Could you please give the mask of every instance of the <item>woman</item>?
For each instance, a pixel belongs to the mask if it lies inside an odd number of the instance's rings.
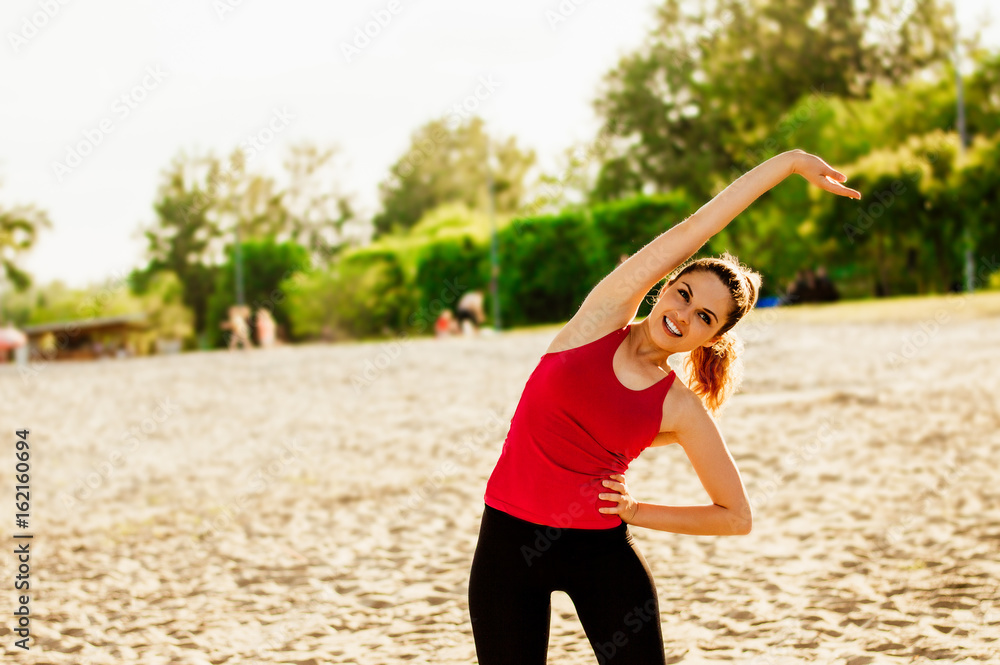
[[[592,290],[579,309],[555,337],[525,385],[499,459],[487,485],[480,533],[469,579],[469,610],[480,665],[546,663],[551,591],[560,589],[570,595],[599,663],[665,663],[657,597],[649,566],[634,544],[628,524],[693,536],[749,534],[752,520],[748,498],[737,469],[712,416],[736,387],[738,343],[731,329],[756,303],[761,277],[730,256],[691,262],[665,283],[650,314],[641,323],[631,323],[646,293],[665,275],[669,275],[755,199],[793,173],[834,194],[860,199],[860,193],[841,185],[847,178],[817,157],[797,149],[775,156],[742,176],[686,220],[663,233],[617,267]],[[670,506],[636,502],[622,475],[630,462],[646,447],[680,443],[713,503],[699,506]],[[688,385],[676,380],[666,361],[674,353],[688,353]]]

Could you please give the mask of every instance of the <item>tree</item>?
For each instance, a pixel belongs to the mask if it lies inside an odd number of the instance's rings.
[[[680,0],[666,0],[657,13],[657,26],[639,51],[627,56],[606,77],[594,107],[605,120],[605,130],[626,142],[605,164],[595,188],[603,198],[620,198],[633,193],[682,187],[703,201],[739,174],[782,149],[788,127],[776,124],[798,101],[809,96],[865,99],[876,82],[902,82],[934,64],[947,61],[952,38],[950,11],[944,0],[889,4],[881,2],[856,3],[851,0],[763,0],[751,4],[741,0],[713,0],[694,10]]]
[[[193,312],[183,304],[183,287],[177,276],[171,272],[163,270],[152,276],[146,292],[141,298],[143,311],[147,314],[149,326],[148,333],[153,343],[158,338],[183,340],[190,339],[194,332],[194,321]]]
[[[244,240],[278,235],[289,228],[289,216],[282,203],[282,195],[271,178],[246,172],[244,152],[235,150],[225,165],[214,156],[192,157],[182,154],[175,158],[165,173],[154,206],[156,221],[139,229],[147,241],[147,267],[132,272],[132,284],[137,293],[143,293],[151,276],[161,270],[169,270],[177,275],[184,287],[184,303],[194,311],[196,331],[206,331],[209,299],[214,290],[218,272],[237,236]]]
[[[541,173],[531,187],[529,194],[530,199],[518,212],[518,216],[527,217],[545,214],[555,214],[570,207],[582,207],[604,199],[596,194],[597,179],[602,163],[609,157],[607,135],[602,133],[591,142],[579,142],[564,150],[558,158],[555,172]]]
[[[851,173],[851,185],[865,193],[865,198],[852,206],[828,197],[821,198],[815,218],[819,234],[836,245],[838,261],[856,265],[875,296],[905,293],[945,292],[961,275],[961,245],[964,205],[955,194],[959,148],[957,134],[936,131],[911,137],[903,145],[873,151],[844,169]]]
[[[445,120],[433,120],[413,133],[410,148],[390,169],[390,175],[380,186],[382,210],[373,220],[376,233],[380,235],[410,228],[428,211],[444,203],[462,202],[472,209],[482,211],[487,209],[487,156],[491,152],[496,164],[493,175],[496,211],[501,214],[517,210],[525,194],[524,177],[536,159],[533,151],[523,152],[512,137],[502,142],[486,135],[482,119],[474,117],[469,121],[451,128]]]
[[[248,240],[241,243],[245,280],[246,303],[254,310],[269,309],[277,325],[288,328],[289,320],[285,302],[287,295],[280,285],[298,272],[310,270],[308,250],[292,241],[277,243],[272,236],[257,240]],[[235,285],[234,246],[229,249],[229,260],[218,271],[213,291],[209,301],[205,335],[208,346],[224,346],[224,336],[218,325],[227,318],[228,307],[234,304]]]
[[[347,337],[354,338],[386,336],[406,329],[408,318],[418,309],[416,289],[407,280],[398,256],[390,250],[364,248],[346,253],[331,266],[297,275],[282,282],[282,288],[288,292],[288,309],[293,333],[300,336],[319,337],[329,340]]]
[[[139,229],[146,240],[148,264],[143,268],[134,270],[130,276],[133,289],[138,294],[144,294],[153,275],[165,269],[175,274],[183,285],[183,301],[194,313],[196,331],[205,330],[208,299],[212,293],[217,269],[215,256],[216,244],[220,242],[222,232],[210,212],[215,204],[219,186],[217,165],[212,157],[190,158],[182,154],[174,159],[163,177],[153,208],[156,214],[156,221]]]
[[[284,206],[289,215],[289,229],[292,239],[310,250],[314,263],[318,265],[331,262],[344,247],[357,244],[361,238],[361,231],[356,219],[350,196],[343,193],[337,183],[341,178],[339,166],[334,162],[340,150],[335,147],[320,148],[310,143],[301,143],[291,147],[289,156],[284,163],[290,181],[283,193]]]
[[[43,228],[51,228],[51,223],[46,212],[38,209],[32,205],[24,205],[6,209],[0,209],[0,263],[3,269],[3,274],[14,286],[20,292],[31,286],[31,276],[17,266],[17,258],[35,245],[39,231]]]

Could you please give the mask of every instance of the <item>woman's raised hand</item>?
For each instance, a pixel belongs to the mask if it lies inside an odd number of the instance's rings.
[[[797,149],[790,151],[792,158],[792,171],[799,174],[811,183],[832,193],[854,199],[861,199],[861,193],[842,184],[847,180],[846,175],[829,166],[823,159]]]

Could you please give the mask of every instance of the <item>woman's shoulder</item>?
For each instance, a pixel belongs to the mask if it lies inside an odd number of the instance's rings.
[[[572,325],[572,321],[564,325],[553,339],[545,352],[546,355],[564,352],[585,346],[607,337],[614,333],[627,334],[627,325],[621,326],[601,325],[588,327]]]
[[[701,397],[688,386],[679,374],[675,373],[674,379],[664,398],[660,432],[673,432],[682,428],[685,422],[690,422],[692,418],[699,418],[708,411]]]

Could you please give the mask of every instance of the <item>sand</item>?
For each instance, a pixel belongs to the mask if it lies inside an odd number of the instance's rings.
[[[468,339],[421,339],[39,365],[27,376],[11,366],[0,367],[0,395],[6,428],[0,487],[4,502],[0,639],[4,662],[69,664],[116,663],[475,664],[476,659],[467,611],[467,580],[483,507],[482,494],[525,381],[554,334],[553,327]],[[632,529],[658,583],[668,663],[1000,663],[1000,484],[996,483],[1000,444],[1000,318],[936,317],[931,310],[906,322],[802,322],[760,316],[747,322],[746,382],[718,421],[754,502],[754,531],[746,537],[698,537]],[[32,466],[31,650],[13,647],[13,430],[31,428]],[[679,446],[650,449],[631,465],[628,482],[640,501],[695,505],[708,499]],[[548,662],[578,664],[597,662],[567,596],[555,593]]]

